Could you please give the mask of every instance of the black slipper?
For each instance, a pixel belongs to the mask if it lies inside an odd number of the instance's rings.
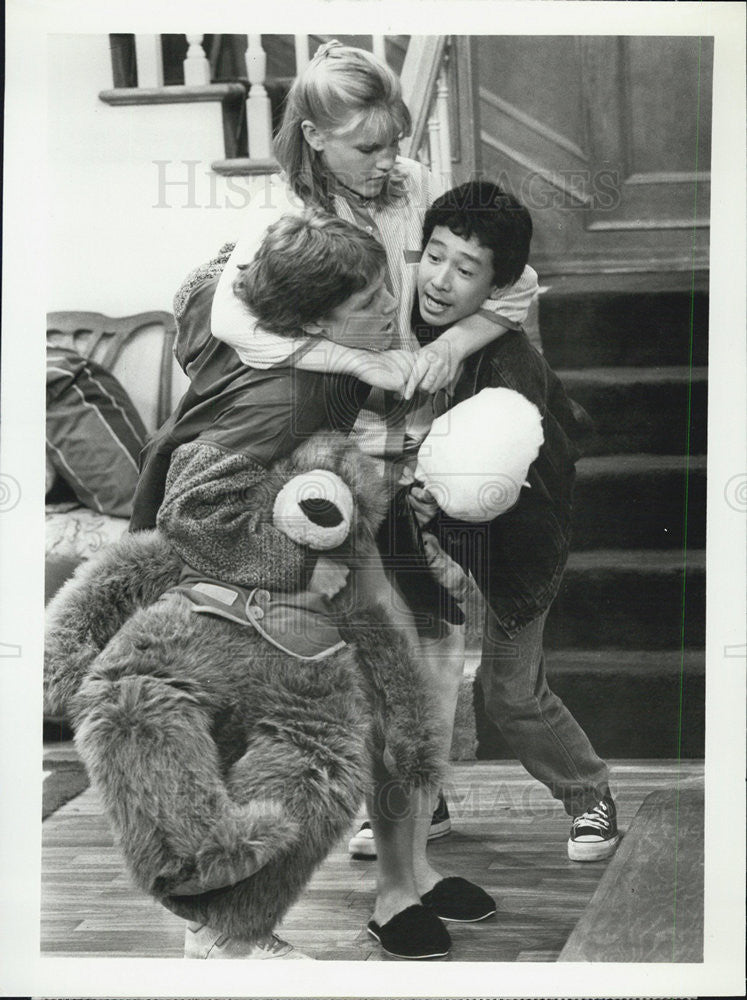
[[[443,957],[448,954],[451,944],[449,933],[432,910],[418,904],[413,904],[398,913],[382,926],[371,920],[367,926],[368,933],[380,943],[385,952],[395,957],[406,959],[423,959]]]
[[[460,877],[447,877],[438,882],[432,889],[421,897],[422,904],[443,920],[458,922],[476,922],[486,919],[495,914],[497,907],[495,900],[480,887]]]

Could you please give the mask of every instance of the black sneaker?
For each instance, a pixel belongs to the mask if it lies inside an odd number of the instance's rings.
[[[611,796],[607,795],[587,811],[573,819],[568,845],[568,856],[570,860],[580,862],[598,861],[610,857],[618,846],[620,838],[617,828],[615,804]]]
[[[365,820],[359,830],[350,840],[348,846],[348,852],[355,857],[376,858],[376,849],[373,830],[369,821]],[[441,792],[432,817],[428,838],[429,842],[447,835],[451,830],[451,823],[447,804]]]

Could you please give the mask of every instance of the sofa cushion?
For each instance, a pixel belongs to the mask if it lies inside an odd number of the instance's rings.
[[[64,557],[68,559],[85,559],[117,539],[128,530],[129,519],[105,515],[73,503],[62,503],[54,505],[47,505],[45,513],[45,549],[48,561],[54,557]]]
[[[147,436],[142,420],[121,384],[100,364],[64,347],[47,346],[47,386],[46,447],[48,463],[80,503],[101,515],[128,518],[131,512],[132,498],[137,481],[139,455]],[[53,486],[49,492],[62,499]]]

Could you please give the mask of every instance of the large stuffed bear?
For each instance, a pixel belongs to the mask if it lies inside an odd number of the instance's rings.
[[[338,435],[313,437],[288,458],[261,473],[246,457],[196,442],[174,452],[157,531],[130,534],[81,566],[48,607],[45,670],[46,711],[71,717],[78,748],[121,841],[125,858],[137,884],[182,917],[246,940],[270,934],[328,852],[352,821],[375,768],[411,786],[436,786],[441,777],[437,720],[406,637],[390,624],[385,607],[360,607],[346,586],[330,600],[308,588],[320,553],[350,566],[367,560],[389,499],[371,460]]]

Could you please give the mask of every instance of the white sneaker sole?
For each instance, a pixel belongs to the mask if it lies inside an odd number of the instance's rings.
[[[621,839],[619,834],[609,840],[595,842],[591,841],[578,841],[568,840],[568,856],[571,861],[580,862],[591,862],[608,859],[616,850]]]
[[[351,838],[348,844],[348,853],[354,856],[375,859],[377,855],[374,837],[371,830],[356,834]],[[431,825],[428,836],[428,842],[444,837],[451,832],[451,822],[449,818],[440,823]]]
[[[244,942],[239,942],[226,935],[211,931],[206,928],[207,933],[200,933],[201,929],[196,932],[187,926],[185,933],[185,943],[183,957],[190,960],[242,960],[246,961],[279,960],[303,960],[314,961],[312,957],[300,951],[287,942],[282,942],[285,947],[273,950]]]

